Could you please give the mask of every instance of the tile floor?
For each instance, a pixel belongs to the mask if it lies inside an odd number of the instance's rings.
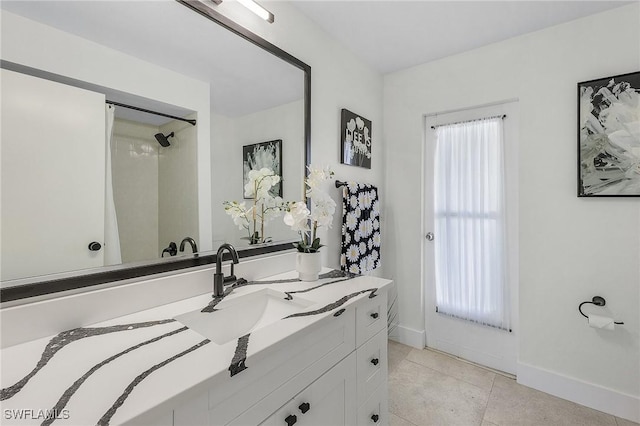
[[[389,409],[391,426],[421,426],[426,425],[451,426],[502,426],[525,425],[545,426],[572,425],[580,426],[593,425],[628,426],[638,424],[573,403],[518,384],[513,379],[483,368],[431,350],[418,350],[389,340]]]

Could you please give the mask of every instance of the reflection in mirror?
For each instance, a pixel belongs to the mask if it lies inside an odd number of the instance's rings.
[[[118,239],[114,240],[120,243],[121,262],[128,263],[154,259],[163,256],[163,252],[173,243],[179,245],[184,238],[198,236],[197,179],[195,164],[197,160],[196,134],[195,127],[187,123],[171,120],[163,124],[144,123],[115,118],[111,142],[113,194],[117,224]]]
[[[212,114],[212,129],[217,129],[213,135],[212,154],[223,153],[228,160],[212,170],[214,181],[225,182],[213,195],[213,210],[214,222],[224,225],[214,228],[214,247],[226,241],[239,248],[250,246],[249,233],[243,221],[238,227],[223,209],[223,201],[244,202],[248,209],[252,206],[253,200],[245,197],[244,165],[243,148],[262,143],[281,139],[282,169],[282,199],[287,200],[299,200],[302,196],[302,184],[304,173],[304,146],[301,142],[304,136],[303,102],[302,99],[242,115],[230,115]],[[296,236],[284,223],[281,216],[273,219],[265,225],[264,238],[275,241],[294,240]],[[270,166],[271,161],[263,159],[253,162],[254,169]]]
[[[52,1],[2,1],[2,188],[2,250],[0,254],[2,287],[143,265],[161,258],[190,255],[195,245],[202,254],[216,249],[222,241],[249,248],[246,231],[237,227],[223,209],[224,200],[244,201],[243,146],[282,139],[282,198],[293,200],[301,198],[305,162],[306,124],[305,73],[298,62],[294,65],[172,0],[136,2],[76,2]],[[264,234],[275,242],[292,241],[297,236],[278,219],[269,223]],[[197,125],[119,106],[118,103],[196,121]],[[105,101],[115,101],[116,107],[107,108]]]

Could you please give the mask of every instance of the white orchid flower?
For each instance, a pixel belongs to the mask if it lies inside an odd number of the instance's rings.
[[[311,216],[312,221],[316,222],[318,227],[326,227],[331,228],[332,220],[334,212],[335,214],[336,203],[330,197],[326,197],[318,200],[314,200],[312,205],[313,209]]]
[[[308,223],[311,213],[304,202],[299,201],[294,203],[289,204],[288,210],[285,214],[284,219],[285,224],[291,227],[291,229],[297,232],[305,232],[309,230],[309,226]]]

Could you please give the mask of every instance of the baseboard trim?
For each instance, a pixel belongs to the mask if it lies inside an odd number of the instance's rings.
[[[425,330],[416,330],[411,328],[398,325],[389,336],[390,339],[397,342],[420,349],[425,348]]]
[[[640,397],[627,394],[569,377],[541,368],[524,363],[518,363],[517,372],[517,382],[521,384],[544,392],[621,418],[640,423]]]

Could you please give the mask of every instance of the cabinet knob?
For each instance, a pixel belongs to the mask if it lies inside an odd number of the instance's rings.
[[[310,407],[310,403],[306,402],[304,402],[298,407],[300,411],[304,414],[308,411],[309,411]]]
[[[377,423],[379,419],[379,415],[375,414],[374,413],[371,417],[371,420],[375,423]]]
[[[379,361],[379,359],[378,358],[374,358],[370,361],[374,366],[378,365]]]
[[[89,242],[88,249],[91,251],[99,251],[101,248],[102,247],[100,243],[95,241],[94,241],[90,243]]]
[[[287,426],[291,426],[295,424],[297,421],[297,416],[294,415],[290,415],[285,418],[285,421],[287,425]]]
[[[374,319],[377,319],[379,316],[380,315],[376,312],[369,315]]]

